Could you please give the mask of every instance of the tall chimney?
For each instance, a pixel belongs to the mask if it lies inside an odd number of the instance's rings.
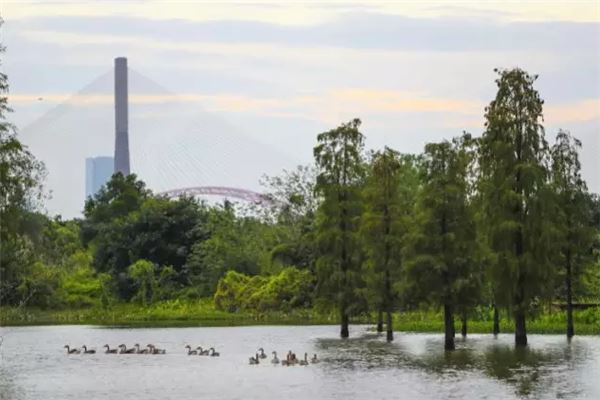
[[[123,57],[119,57],[115,59],[115,88],[114,92],[115,96],[115,144],[114,167],[114,172],[120,172],[124,175],[130,175],[130,169],[128,132],[128,77],[127,58]]]

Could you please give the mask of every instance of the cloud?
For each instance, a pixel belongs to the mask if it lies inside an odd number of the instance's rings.
[[[129,94],[129,102],[134,105],[159,104],[199,104],[202,108],[212,112],[237,112],[279,116],[288,115],[302,116],[306,117],[343,110],[354,114],[374,113],[446,113],[452,116],[448,126],[458,126],[464,120],[466,126],[472,126],[483,114],[485,102],[455,98],[444,98],[418,93],[368,88],[339,88],[316,94],[279,97],[261,97],[224,93],[219,94],[165,93]],[[600,99],[592,98],[561,104],[546,104],[544,114],[546,123],[554,125],[562,123],[589,121],[600,118]],[[44,94],[9,94],[9,102],[16,104],[36,103],[40,101],[55,103],[64,103],[77,107],[87,107],[101,105],[110,105],[114,103],[113,94],[80,94],[74,95],[51,93]],[[457,119],[455,115],[463,115],[464,119]]]
[[[87,35],[97,41],[99,37],[119,41],[125,38],[141,37],[173,42],[260,43],[285,44],[289,46],[328,46],[363,49],[389,49],[419,51],[491,51],[495,50],[552,49],[560,48],[564,51],[571,52],[578,49],[596,49],[600,24],[596,22],[503,22],[461,17],[433,18],[414,18],[390,14],[353,12],[340,14],[335,18],[307,26],[285,25],[251,20],[194,21],[178,19],[151,19],[138,17],[112,16],[91,16],[69,17],[61,16],[41,17],[14,21],[21,31],[42,32],[52,32],[58,34],[75,34],[83,41]]]
[[[545,119],[547,123],[555,125],[574,122],[582,122],[591,121],[596,119],[600,119],[600,98],[594,98],[592,99],[584,99],[576,102],[565,104],[546,104],[544,110]]]
[[[341,12],[356,11],[368,11],[417,18],[437,18],[460,15],[474,17],[491,17],[501,18],[505,21],[596,21],[600,15],[599,7],[595,1],[567,1],[563,0],[522,2],[517,5],[513,2],[497,0],[474,2],[461,2],[459,6],[450,5],[446,0],[429,0],[425,2],[389,1],[384,0],[327,2],[306,1],[302,2],[283,2],[276,0],[265,0],[257,2],[179,2],[175,4],[161,0],[150,1],[102,2],[61,1],[59,8],[55,3],[12,1],[3,3],[3,13],[5,18],[22,19],[38,16],[57,15],[78,17],[127,15],[155,20],[174,19],[189,21],[208,21],[228,19],[248,20],[293,25],[310,25],[328,18],[333,18]]]
[[[337,90],[332,93],[333,100],[341,102],[346,106],[367,111],[406,112],[436,112],[441,111],[465,113],[470,114],[479,112],[482,110],[480,102],[465,100],[430,97],[421,95],[417,93],[405,93],[389,90],[381,90],[353,88]]]

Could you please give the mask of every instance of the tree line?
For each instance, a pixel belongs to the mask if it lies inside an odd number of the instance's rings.
[[[428,144],[418,157],[402,155],[389,148],[364,155],[364,137],[360,131],[360,120],[355,119],[319,136],[314,152],[318,172],[316,189],[321,198],[316,217],[316,238],[319,248],[316,262],[319,284],[324,294],[339,307],[341,337],[349,337],[349,317],[366,297],[371,308],[386,316],[388,341],[393,339],[392,311],[428,303],[442,307],[444,312],[445,349],[454,349],[454,318],[459,316],[465,335],[468,314],[478,305],[491,304],[495,314],[494,333],[499,333],[498,308],[507,309],[514,318],[516,346],[527,345],[527,319],[535,314],[542,303],[555,299],[560,292],[566,304],[567,336],[574,336],[573,315],[574,283],[586,268],[597,267],[599,197],[590,194],[583,179],[578,155],[582,144],[567,131],[559,131],[552,146],[546,140],[542,120],[543,101],[534,87],[536,77],[517,68],[498,71],[497,94],[485,111],[485,129],[478,139],[467,133],[448,141]]]
[[[42,213],[44,167],[18,139],[14,128],[7,120],[7,78],[0,74],[0,304],[24,304],[45,308],[110,307],[113,302],[134,302],[144,305],[163,300],[213,297],[216,308],[234,312],[240,310],[286,310],[299,307],[335,310],[339,316],[341,337],[348,337],[351,317],[372,314],[377,317],[377,328],[393,341],[393,313],[425,307],[439,307],[444,311],[445,347],[453,350],[455,318],[460,321],[463,334],[467,333],[467,321],[477,309],[490,307],[494,314],[493,334],[499,332],[499,311],[507,311],[515,321],[515,344],[527,344],[527,321],[546,304],[557,300],[566,304],[567,336],[574,336],[573,302],[578,298],[599,296],[600,276],[599,247],[600,200],[587,190],[578,156],[582,144],[567,131],[559,131],[552,146],[546,140],[542,120],[543,102],[534,87],[535,77],[519,69],[498,70],[497,93],[485,111],[485,129],[480,137],[465,133],[450,140],[427,144],[421,154],[404,154],[387,147],[379,151],[366,151],[358,118],[318,135],[312,164],[262,180],[270,205],[208,204],[193,198],[169,199],[153,194],[137,176],[116,174],[96,194],[85,201],[82,218],[67,220]]]

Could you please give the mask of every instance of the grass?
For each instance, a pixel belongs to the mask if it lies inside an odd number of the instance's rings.
[[[311,309],[296,309],[289,312],[279,312],[258,313],[240,312],[232,313],[215,310],[211,299],[203,299],[198,301],[182,301],[176,300],[160,302],[146,307],[134,304],[117,304],[107,309],[97,307],[73,310],[44,310],[32,308],[22,308],[0,307],[0,326],[51,325],[73,324],[115,326],[142,327],[213,326],[276,325],[301,325],[338,324],[336,313],[328,314],[318,313]],[[394,330],[412,332],[443,332],[443,317],[440,311],[429,310],[394,313]],[[527,322],[528,333],[557,334],[564,334],[566,325],[564,312],[556,311],[550,313],[544,313]],[[576,334],[587,335],[600,335],[600,308],[592,308],[587,310],[575,311],[574,316]],[[468,332],[473,333],[490,333],[492,328],[491,313],[481,312],[468,320]],[[514,324],[510,320],[502,319],[500,325],[502,332],[509,333],[514,332]],[[369,315],[353,319],[353,323],[373,323],[375,319]],[[460,333],[460,325],[458,320],[455,327]]]
[[[180,326],[230,326],[272,324],[328,324],[336,322],[324,315],[318,315],[312,310],[300,309],[289,312],[271,312],[267,314],[255,314],[243,312],[232,313],[216,310],[209,298],[197,301],[183,301],[175,300],[162,302],[143,307],[136,304],[123,303],[114,305],[108,309],[98,307],[73,310],[44,310],[33,308],[20,308],[0,307],[0,325],[5,326],[36,325],[55,325],[70,324],[124,326],[153,326],[157,327]]]

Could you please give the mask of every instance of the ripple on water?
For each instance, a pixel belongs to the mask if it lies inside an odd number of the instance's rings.
[[[354,399],[377,398],[438,399],[517,399],[521,398],[554,399],[600,398],[600,383],[597,376],[600,365],[600,337],[576,337],[570,344],[561,336],[530,335],[527,349],[514,349],[512,335],[501,335],[495,339],[490,335],[473,335],[464,340],[458,338],[455,352],[443,352],[443,336],[434,334],[397,333],[393,343],[387,343],[383,336],[368,332],[364,326],[352,327],[352,339],[340,340],[336,336],[338,330],[335,326],[276,327],[101,329],[79,326],[0,328],[5,337],[1,348],[0,379],[0,400],[57,399],[112,399],[116,396],[130,400],[175,398],[182,399],[212,398],[279,399],[283,397],[298,399]],[[257,366],[247,366],[248,358],[262,346],[268,355],[275,349],[282,358],[290,349],[299,356],[318,353],[321,363],[305,367],[283,367],[264,362]],[[102,353],[105,342],[112,346],[152,343],[167,350],[167,355],[107,355]],[[222,355],[218,358],[185,355],[185,344],[216,348]],[[64,344],[76,346],[86,344],[99,352],[92,355],[65,355]]]

